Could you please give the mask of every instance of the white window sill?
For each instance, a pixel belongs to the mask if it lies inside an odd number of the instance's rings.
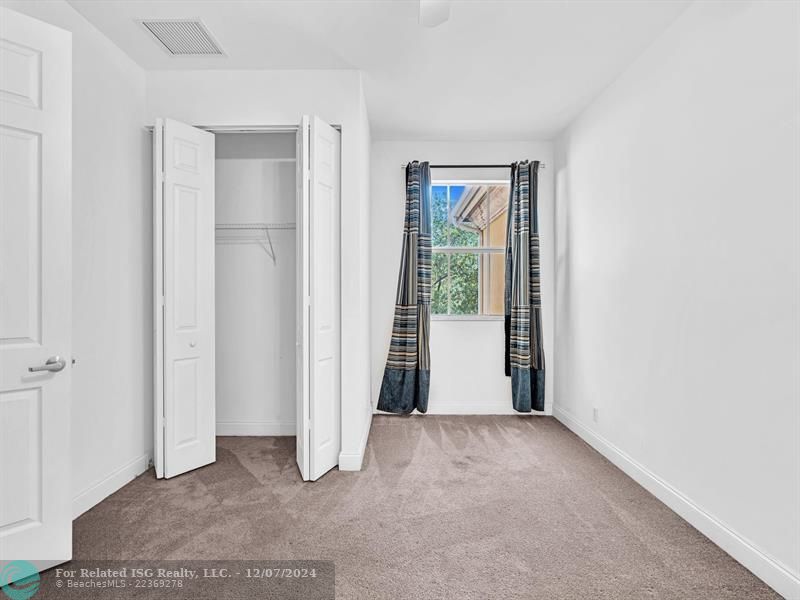
[[[504,317],[500,315],[431,315],[431,321],[475,321],[479,322],[484,321],[503,321]]]

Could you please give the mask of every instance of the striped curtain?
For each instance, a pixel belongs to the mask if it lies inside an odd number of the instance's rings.
[[[430,371],[429,336],[430,314],[431,258],[430,168],[427,162],[420,163],[415,161],[406,166],[406,193],[405,218],[402,253],[391,342],[377,406],[379,410],[395,413],[409,413],[416,409],[423,413],[427,411]]]
[[[512,164],[506,241],[505,298],[505,325],[506,375],[511,377],[513,409],[520,412],[544,411],[545,361],[542,339],[539,232],[538,219],[538,161]]]

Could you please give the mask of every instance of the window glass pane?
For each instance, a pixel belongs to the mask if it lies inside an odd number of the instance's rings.
[[[504,312],[505,256],[502,251],[478,254],[468,251],[439,252],[434,250],[432,258],[432,290],[431,313],[435,315],[473,315],[502,316]]]
[[[483,295],[482,310],[485,315],[504,315],[504,297],[505,257],[504,253],[499,252],[484,255],[481,273],[481,287]]]
[[[505,238],[506,218],[509,188],[506,184],[494,185],[471,184],[462,186],[451,186],[451,204],[449,217],[451,225],[458,233],[459,243],[450,245],[470,246],[499,247],[504,246]],[[456,189],[459,190],[456,198]]]
[[[431,298],[431,314],[448,314],[448,298],[449,290],[448,267],[448,255],[434,252],[432,257]]]
[[[480,245],[480,232],[471,222],[461,220],[460,217],[463,210],[463,204],[473,186],[455,185],[450,186],[450,205],[449,218],[450,246],[457,247],[475,247]]]
[[[432,186],[431,194],[432,232],[432,247],[441,247],[447,245],[448,211],[447,196],[447,186]]]
[[[478,314],[479,302],[479,263],[477,254],[467,254],[455,253],[450,256],[450,314],[464,315],[469,314]]]
[[[502,316],[504,311],[505,241],[509,186],[505,184],[466,183],[433,185],[431,201],[432,217],[432,286],[431,313],[435,315],[479,315]],[[467,248],[498,248],[497,252],[477,254]],[[464,248],[464,251],[437,252],[436,247]]]

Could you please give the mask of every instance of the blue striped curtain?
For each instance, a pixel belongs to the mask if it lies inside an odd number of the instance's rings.
[[[512,164],[506,240],[505,307],[506,375],[511,377],[513,409],[520,412],[544,411],[545,381],[545,360],[542,340],[540,255],[538,213],[538,161],[524,162]]]
[[[430,318],[431,256],[430,168],[427,162],[420,163],[415,161],[406,166],[406,201],[402,253],[391,342],[377,406],[379,410],[395,413],[409,413],[416,409],[424,414],[427,410],[430,374],[429,333]]]

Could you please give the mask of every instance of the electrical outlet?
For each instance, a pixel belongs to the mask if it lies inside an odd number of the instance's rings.
[[[598,422],[599,418],[599,408],[595,407],[593,407],[593,420],[596,424]]]

